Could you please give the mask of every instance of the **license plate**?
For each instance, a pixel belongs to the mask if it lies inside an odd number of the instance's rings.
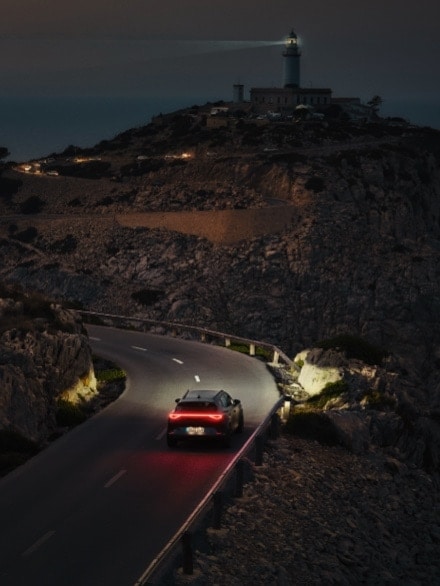
[[[204,427],[187,427],[187,433],[190,435],[203,435],[205,431]]]

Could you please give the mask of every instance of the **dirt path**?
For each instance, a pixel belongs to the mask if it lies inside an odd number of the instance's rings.
[[[114,217],[118,223],[124,226],[131,227],[165,228],[170,230],[205,238],[216,244],[230,244],[268,234],[280,232],[290,225],[295,213],[295,207],[286,205],[263,208],[256,208],[241,210],[197,211],[169,212],[139,213],[118,214]]]

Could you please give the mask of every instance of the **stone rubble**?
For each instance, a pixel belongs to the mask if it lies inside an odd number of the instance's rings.
[[[174,585],[244,586],[351,585],[356,584],[379,585],[435,585],[440,583],[440,520],[439,479],[410,464],[402,463],[385,451],[373,449],[367,453],[354,455],[341,447],[320,445],[316,442],[283,434],[280,439],[268,445],[262,467],[253,466],[254,479],[245,485],[242,497],[235,499],[225,511],[220,529],[208,528],[204,547],[194,553],[194,574],[186,575],[181,568],[174,571]]]

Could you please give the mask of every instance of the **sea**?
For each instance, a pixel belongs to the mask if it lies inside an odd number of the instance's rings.
[[[0,146],[7,148],[10,154],[6,160],[21,162],[48,156],[53,153],[59,153],[71,145],[84,148],[93,146],[102,140],[109,139],[126,130],[147,125],[155,115],[167,113],[196,104],[202,105],[211,100],[207,99],[202,96],[145,97],[33,97],[29,96],[7,97],[0,97]],[[401,117],[414,124],[440,129],[440,99],[404,99],[384,100],[380,112],[382,116]]]
[[[83,148],[94,146],[102,140],[110,139],[124,131],[149,124],[153,116],[164,114],[194,105],[207,103],[200,96],[188,97],[42,97],[0,97],[0,146],[7,148],[10,154],[5,160],[19,162],[27,161],[62,152],[65,148],[71,145]]]

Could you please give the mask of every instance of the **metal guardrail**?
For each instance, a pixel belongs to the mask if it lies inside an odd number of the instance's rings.
[[[290,398],[282,396],[274,405],[267,416],[258,426],[242,447],[235,455],[230,463],[193,512],[138,579],[133,586],[141,586],[161,584],[161,579],[165,573],[170,572],[170,568],[177,555],[177,548],[189,534],[189,530],[199,524],[210,508],[215,507],[215,498],[231,479],[235,471],[238,483],[242,482],[242,470],[240,464],[255,447],[255,465],[262,465],[264,442],[269,431],[272,436],[276,436],[280,420],[280,412],[283,413],[286,403],[290,405]],[[277,347],[268,343],[252,340],[207,329],[173,322],[169,322],[88,311],[77,311],[86,320],[103,325],[115,325],[127,328],[127,324],[136,325],[143,331],[157,327],[174,336],[180,333],[195,335],[203,342],[210,340],[222,340],[225,347],[229,347],[233,342],[249,346],[249,355],[256,356],[256,347],[272,352],[272,364],[277,365],[281,359],[287,366],[293,366],[293,362]],[[217,520],[220,514],[217,510]]]
[[[191,528],[195,527],[207,514],[210,509],[215,509],[215,498],[224,486],[228,483],[235,472],[237,476],[236,486],[242,483],[242,469],[239,465],[255,446],[255,465],[261,465],[263,448],[268,429],[272,437],[276,437],[276,429],[279,425],[279,419],[278,412],[283,409],[286,400],[283,396],[277,402],[266,417],[255,430],[211,488],[193,512],[157,556],[150,564],[133,586],[152,586],[162,584],[163,576],[180,566],[175,562],[178,554],[178,548],[182,545]],[[182,566],[185,573],[185,553]]]
[[[183,333],[196,334],[200,341],[205,342],[209,339],[214,340],[223,340],[225,347],[229,347],[233,342],[249,346],[249,356],[255,356],[257,347],[266,350],[272,353],[272,363],[276,365],[281,361],[289,366],[293,366],[293,362],[284,352],[274,345],[264,342],[254,340],[200,327],[183,324],[176,322],[169,322],[142,318],[140,317],[130,317],[89,311],[77,310],[78,313],[85,318],[90,317],[94,320],[99,320],[105,325],[106,321],[110,321],[114,324],[124,327],[126,323],[138,324],[142,327],[142,331],[145,331],[145,326],[161,328],[175,336],[179,332]]]

